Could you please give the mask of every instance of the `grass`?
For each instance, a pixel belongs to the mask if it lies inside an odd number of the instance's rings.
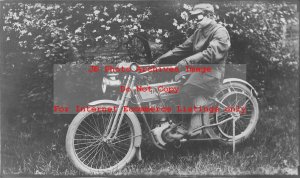
[[[148,140],[144,140],[142,147],[143,162],[139,162],[135,160],[120,171],[114,173],[114,175],[248,175],[252,174],[263,175],[282,175],[287,174],[298,175],[297,167],[299,164],[299,152],[298,121],[297,110],[288,106],[281,108],[273,106],[262,109],[259,122],[256,129],[250,138],[238,146],[235,154],[231,153],[231,147],[223,146],[216,142],[210,142],[206,141],[185,143],[179,150],[174,148],[167,151],[161,151],[150,144]],[[19,131],[11,134],[6,133],[2,135],[3,143],[2,147],[3,151],[3,157],[2,162],[3,170],[3,174],[40,175],[83,175],[72,164],[67,158],[64,143],[67,127],[62,128],[51,132],[47,131],[34,135],[32,130]]]

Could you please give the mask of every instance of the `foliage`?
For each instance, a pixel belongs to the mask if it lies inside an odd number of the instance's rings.
[[[5,14],[6,12],[4,31],[6,31],[8,35],[6,39],[8,41],[13,40],[18,41],[19,45],[25,51],[42,50],[46,57],[51,57],[56,60],[60,59],[62,61],[53,61],[56,62],[66,62],[64,54],[65,50],[68,50],[71,46],[75,46],[82,54],[86,48],[97,45],[103,46],[104,45],[116,41],[122,42],[137,32],[144,32],[141,28],[141,22],[148,18],[150,12],[148,8],[138,9],[130,3],[126,4],[113,4],[115,5],[105,3],[101,5],[85,4],[80,3],[74,4],[68,4],[64,3],[60,4],[43,4],[39,3],[31,4],[25,4],[21,3],[17,4],[13,4],[9,3],[4,6]]]
[[[53,100],[52,91],[53,64],[61,64],[73,62],[80,63],[89,63],[95,60],[86,58],[85,52],[89,49],[93,49],[97,47],[108,47],[112,44],[117,44],[117,49],[121,48],[135,33],[144,33],[156,48],[153,52],[153,56],[156,57],[184,41],[194,30],[194,22],[189,18],[188,11],[193,5],[184,1],[174,1],[170,3],[161,2],[151,3],[140,2],[130,3],[113,3],[109,2],[93,3],[7,3],[3,5],[4,23],[3,29],[5,35],[4,50],[5,59],[4,63],[5,67],[4,73],[8,82],[7,91],[14,87],[13,92],[19,93],[13,98],[24,106],[16,106],[20,109],[14,114],[18,116],[13,118],[22,118],[26,121],[30,118],[45,118],[50,121]],[[232,46],[228,63],[247,63],[248,80],[271,102],[278,104],[282,99],[273,99],[280,95],[278,91],[286,97],[297,94],[298,82],[294,82],[297,75],[299,60],[299,56],[292,42],[298,39],[288,40],[289,35],[296,32],[292,29],[299,24],[296,14],[296,4],[265,2],[255,3],[241,2],[232,2],[228,3],[214,3],[217,21],[226,27],[230,33]],[[269,79],[273,78],[289,78],[295,89],[291,93],[283,92],[283,88]],[[10,108],[14,109],[15,103],[11,102]]]

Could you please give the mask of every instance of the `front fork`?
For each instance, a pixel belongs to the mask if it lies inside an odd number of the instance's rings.
[[[132,90],[131,90],[134,86],[136,78],[133,76],[129,75],[127,79],[127,81],[125,87],[126,88],[130,87],[130,91],[126,92],[124,92],[119,102],[120,103],[118,109],[114,118],[111,118],[108,125],[107,129],[105,130],[104,137],[109,140],[111,139],[115,139],[118,133],[123,120],[124,114],[124,110],[122,109],[125,105],[126,107],[132,96]],[[159,143],[154,136],[154,135],[149,125],[148,124],[145,114],[142,110],[141,113],[141,114],[147,128],[150,132],[151,138],[155,146],[156,146],[159,148],[164,150],[165,148],[159,144]],[[138,158],[141,159],[140,152],[139,150],[138,154]],[[141,104],[138,100],[137,103],[140,108],[141,106]],[[119,116],[120,114],[120,118]]]
[[[131,89],[132,89],[135,83],[135,76],[133,76],[129,75],[126,83],[125,88],[130,88],[130,91],[126,92],[123,92],[123,94],[119,102],[120,102],[117,112],[113,119],[110,119],[107,129],[105,130],[104,137],[106,137],[108,139],[112,139],[116,138],[117,135],[120,128],[121,124],[123,120],[124,114],[123,106],[127,106],[130,99],[131,99],[132,93]],[[120,118],[119,116],[120,114]]]

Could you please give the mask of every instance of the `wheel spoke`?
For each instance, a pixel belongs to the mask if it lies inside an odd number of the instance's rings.
[[[112,155],[118,160],[118,163],[120,161],[113,150],[112,150],[110,146],[108,146],[108,148],[111,152],[113,154],[109,154]],[[112,157],[113,156],[111,156],[111,157]]]
[[[97,149],[99,145],[98,144],[90,150],[88,156],[86,156],[86,157],[82,162],[86,163],[84,162],[89,158],[91,157],[89,156],[93,156],[92,155]],[[89,165],[89,161],[88,163],[85,165]]]
[[[123,148],[119,147],[115,145],[110,147],[110,148],[114,149],[120,153],[121,153],[120,156],[123,157],[127,154],[127,150],[126,150]],[[126,151],[122,151],[122,149],[124,150]]]
[[[100,129],[98,123],[97,125],[97,121],[95,120],[98,120],[94,118],[94,115],[92,115],[94,123],[95,124],[97,133],[101,135],[102,137],[101,131],[98,129]]]
[[[82,130],[78,128],[77,130],[85,134],[84,136],[89,135],[87,136],[93,137],[95,136],[90,134],[90,133],[82,131]],[[81,133],[81,135],[82,135],[82,134]]]
[[[102,135],[93,127],[85,120],[84,121],[85,123],[97,133],[99,134],[97,135]]]
[[[98,160],[100,160],[101,165],[99,166],[103,165],[103,161],[102,163],[103,157],[103,151],[101,150],[104,150],[104,144],[100,149],[100,151],[99,151],[101,154],[100,158]],[[96,168],[100,169],[100,167],[98,167],[99,161],[98,161],[96,167]],[[99,153],[99,155],[100,155],[100,154]]]
[[[91,147],[93,148],[89,149],[89,151],[88,151],[82,155],[79,159],[81,160],[81,158],[82,158],[92,150],[96,147],[94,146],[96,145],[92,144],[89,146],[85,148],[90,148]],[[83,151],[82,149],[81,153]],[[94,147],[92,147],[92,146],[93,146]],[[78,154],[79,156],[79,153]],[[84,162],[84,161],[83,160],[83,162]]]
[[[111,143],[112,144],[114,144],[125,141],[126,140],[133,138],[131,137],[121,140]]]
[[[82,138],[78,139],[75,138],[74,140],[98,140],[94,138],[90,139],[80,139]]]
[[[89,144],[93,144],[97,142],[98,141],[93,141],[95,142],[86,142],[78,143],[74,143],[74,145],[80,145]]]
[[[96,146],[96,148],[92,153],[96,152],[95,153],[94,155],[87,164],[88,165],[93,162],[97,154],[98,154],[99,144]],[[92,165],[91,166],[92,168]]]

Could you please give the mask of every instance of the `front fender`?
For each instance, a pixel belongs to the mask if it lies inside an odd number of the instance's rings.
[[[136,115],[132,112],[126,112],[125,114],[129,117],[132,122],[134,130],[135,135],[134,136],[134,146],[136,147],[140,147],[142,139],[142,133],[140,123]],[[93,106],[99,105],[102,104],[112,104],[119,105],[120,103],[120,102],[112,100],[98,100],[88,103],[88,105]]]
[[[244,84],[249,88],[251,89],[252,93],[256,96],[258,96],[258,93],[252,85],[246,81],[238,78],[227,78],[223,80],[223,84],[228,83],[235,82]]]

